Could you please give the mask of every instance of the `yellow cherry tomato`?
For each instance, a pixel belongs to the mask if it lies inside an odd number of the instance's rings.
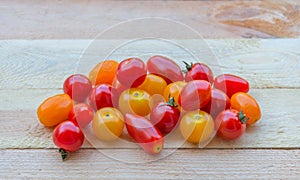
[[[47,99],[38,107],[37,112],[38,118],[42,124],[48,127],[56,126],[57,125],[63,121],[67,120],[68,118],[69,112],[72,110],[73,104],[72,100],[69,95],[65,94],[58,94],[56,95],[51,97]]]
[[[123,116],[120,111],[114,108],[109,107],[105,107],[97,111],[92,122],[92,129],[95,136],[99,139],[105,141],[112,141],[118,138],[122,133],[124,126],[124,120]]]
[[[138,88],[146,91],[151,95],[157,94],[161,94],[162,95],[167,85],[166,81],[162,78],[158,76],[151,74],[147,74],[147,75],[144,81]]]
[[[129,113],[138,115],[143,116],[147,116],[150,112],[150,95],[145,91],[140,89],[134,88],[130,88],[132,89],[128,89],[122,92],[119,98],[119,108],[121,112],[125,115],[127,113]]]
[[[117,62],[113,60],[106,60],[97,64],[90,72],[88,77],[92,83],[93,85],[104,84],[109,84],[111,85],[116,75],[116,73],[118,66],[118,62]]]
[[[182,135],[187,141],[192,143],[197,144],[204,142],[205,142],[211,138],[213,138],[212,137],[214,133],[214,121],[212,117],[207,113],[203,111],[199,110],[195,110],[187,113],[182,117],[180,124],[180,130]]]
[[[174,97],[174,99],[177,105],[178,105],[178,110],[179,108],[182,112],[183,111],[181,107],[179,106],[178,101],[180,92],[182,89],[187,83],[187,82],[182,81],[179,81],[171,83],[164,89],[164,91],[163,95],[166,101],[170,100],[169,99],[169,95],[170,97]]]

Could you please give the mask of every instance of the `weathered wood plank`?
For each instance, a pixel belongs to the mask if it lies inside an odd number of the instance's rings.
[[[229,142],[216,138],[206,147],[208,148],[299,148],[300,136],[300,123],[299,119],[300,113],[298,107],[300,107],[300,93],[299,89],[252,89],[250,93],[255,97],[260,104],[262,109],[263,115],[261,122],[254,126],[248,128],[245,135],[239,140]],[[0,96],[5,100],[0,105],[0,120],[1,124],[0,133],[0,148],[50,148],[55,147],[51,138],[51,132],[53,129],[43,127],[39,122],[36,116],[36,109],[41,102],[47,97],[61,90],[48,90],[32,89],[28,90],[24,89],[21,94],[19,90],[0,90]],[[182,145],[183,140],[178,133],[168,139],[167,148],[194,148],[197,147],[187,143]],[[136,144],[130,144],[122,142],[117,142],[110,144],[104,144],[98,141],[96,142],[101,143],[94,146],[98,147],[104,147],[109,148],[113,147],[124,148],[136,148]],[[89,144],[85,144],[84,147],[92,147]]]
[[[1,179],[21,178],[59,178],[74,179],[72,178],[86,179],[87,177],[101,179],[105,178],[122,179],[126,178],[130,179],[134,178],[143,179],[147,178],[156,179],[169,179],[173,178],[188,179],[298,179],[300,175],[300,150],[200,150],[196,149],[188,150],[178,150],[168,157],[154,162],[139,164],[123,163],[106,157],[101,153],[95,150],[90,150],[82,149],[75,153],[73,153],[67,161],[62,162],[56,150],[0,150],[0,175]],[[126,155],[132,150],[106,150],[112,151],[116,154],[123,154],[130,163],[131,157]]]

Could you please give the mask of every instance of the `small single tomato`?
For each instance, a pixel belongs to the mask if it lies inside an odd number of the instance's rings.
[[[124,126],[124,120],[123,116],[120,111],[114,108],[108,107],[100,109],[96,112],[94,118],[92,122],[92,129],[95,136],[99,139],[105,141],[111,141],[117,139],[122,133]]]
[[[203,111],[197,110],[193,111],[191,111],[186,113],[182,118],[180,122],[180,131],[182,135],[187,141],[195,144],[204,143],[211,139],[214,134],[214,121],[211,116],[207,113]]]
[[[163,95],[164,90],[167,85],[166,81],[162,78],[158,76],[151,74],[147,74],[147,75],[144,81],[138,88],[144,90],[150,94],[150,95],[159,94]]]
[[[37,112],[38,118],[42,124],[48,127],[56,126],[58,124],[68,119],[69,112],[72,110],[73,104],[72,100],[69,95],[65,94],[58,94],[47,99],[38,107]]]
[[[68,119],[73,122],[80,127],[83,128],[86,126],[93,120],[94,114],[93,108],[89,105],[84,103],[82,103],[74,105],[72,109],[69,114]]]
[[[91,92],[90,93],[88,101],[91,106],[95,111],[104,107],[113,107],[112,98],[112,89],[111,85],[107,84],[98,84],[100,85],[95,86]]]
[[[248,119],[246,122],[246,123],[250,125],[255,123],[260,120],[261,116],[261,112],[260,107],[256,100],[250,95],[246,93],[241,92],[234,94],[231,98],[231,107],[232,109],[236,109],[237,111],[241,111],[245,114]]]
[[[94,86],[101,84],[109,84],[111,85],[116,75],[117,68],[119,64],[119,63],[113,60],[106,60],[99,63],[91,70],[89,74],[89,78]]]
[[[202,63],[193,63],[189,64],[185,62],[186,68],[185,81],[188,82],[194,80],[205,80],[211,83],[212,84],[214,79],[213,78],[213,73],[211,69],[206,65]]]
[[[168,101],[169,97],[174,97],[175,102],[179,103],[178,102],[179,98],[179,95],[182,89],[187,83],[187,82],[182,81],[179,81],[175,82],[168,84],[166,88],[165,87],[163,95],[166,101]]]
[[[69,95],[74,101],[80,102],[84,102],[92,89],[92,84],[89,79],[85,76],[80,74],[76,74],[69,76],[65,81],[63,86],[64,92],[64,93]]]

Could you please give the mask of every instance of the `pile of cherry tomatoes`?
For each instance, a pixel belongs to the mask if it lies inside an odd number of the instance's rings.
[[[150,154],[156,154],[162,151],[164,143],[164,136],[178,128],[182,135],[188,142],[196,144],[210,140],[216,134],[226,140],[238,139],[245,131],[246,125],[251,125],[257,122],[261,117],[260,107],[255,99],[247,93],[249,89],[249,83],[243,78],[229,74],[221,74],[214,78],[212,70],[206,65],[202,63],[185,63],[186,68],[182,70],[172,59],[157,55],[149,58],[146,64],[140,58],[129,58],[119,62],[112,60],[105,60],[96,65],[90,72],[88,76],[77,74],[72,75],[66,79],[63,85],[64,93],[53,96],[45,100],[38,108],[37,112],[40,122],[47,127],[55,127],[53,134],[53,142],[58,148],[64,160],[69,152],[73,152],[80,148],[84,141],[83,128],[90,127],[95,137],[102,141],[113,141],[125,133]]]

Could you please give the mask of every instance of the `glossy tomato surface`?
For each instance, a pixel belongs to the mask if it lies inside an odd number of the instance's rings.
[[[218,89],[226,93],[229,98],[231,98],[232,95],[238,92],[243,92],[247,93],[249,90],[249,82],[244,79],[240,77],[234,75],[228,74],[222,74],[218,76],[217,76],[214,81],[214,88]]]
[[[202,63],[193,63],[189,64],[185,62],[184,63],[186,64],[186,68],[185,81],[188,82],[194,80],[205,80],[211,83],[212,84],[214,79],[213,78],[213,73],[211,69],[206,65]]]
[[[118,62],[117,62],[113,60],[106,60],[101,62],[100,62],[91,70],[89,74],[89,78],[94,86],[101,84],[109,84],[111,85],[116,75],[116,73],[118,66]]]
[[[127,87],[123,85],[115,78],[112,85],[112,99],[113,107],[118,108],[119,98],[123,91],[124,91],[128,89]]]
[[[96,86],[92,89],[92,90],[89,96],[89,103],[91,106],[95,111],[104,107],[113,107],[112,98],[112,89],[111,85],[107,84],[101,84]]]
[[[75,124],[82,128],[83,128],[89,124],[92,120],[94,116],[94,112],[92,107],[90,105],[83,103],[78,104],[74,105],[68,116],[68,120],[72,121]]]
[[[144,81],[138,88],[144,90],[150,94],[151,95],[158,94],[162,95],[164,91],[164,90],[167,85],[166,81],[162,78],[153,74],[147,74],[147,75]]]
[[[84,102],[92,89],[92,84],[89,79],[85,76],[80,74],[76,74],[69,76],[65,81],[63,86],[64,92],[64,93],[69,95],[74,101],[80,102]]]
[[[172,82],[181,81],[185,78],[184,77],[181,68],[172,60],[166,57],[161,56],[157,55],[158,56],[152,56],[147,62],[147,68],[149,72],[149,73],[154,74],[163,78],[167,83],[168,84]]]

